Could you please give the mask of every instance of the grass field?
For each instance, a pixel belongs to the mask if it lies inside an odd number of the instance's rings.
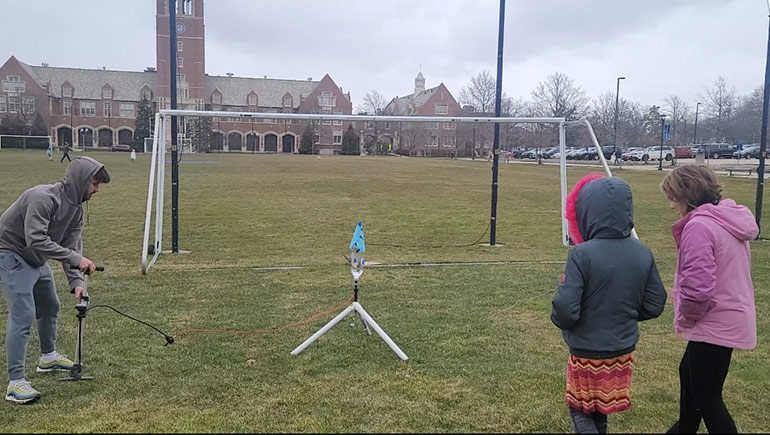
[[[90,201],[83,253],[107,268],[90,281],[91,304],[107,304],[153,324],[171,335],[190,329],[253,331],[247,334],[190,333],[166,347],[160,334],[103,308],[88,312],[83,363],[91,382],[61,383],[53,376],[34,373],[39,347],[35,333],[28,349],[28,378],[44,397],[31,407],[0,404],[0,432],[570,432],[564,397],[567,349],[549,318],[551,297],[567,254],[560,242],[558,171],[556,166],[501,164],[496,248],[477,245],[489,241],[491,171],[489,162],[417,158],[274,155],[185,155],[180,169],[180,248],[191,254],[163,255],[147,277],[141,274],[140,255],[149,166],[146,154],[133,164],[124,153],[92,153],[107,166],[114,180]],[[610,432],[665,432],[678,415],[678,366],[685,343],[673,333],[671,303],[660,318],[642,324],[634,373],[631,410],[610,417]],[[770,244],[760,241],[752,243],[759,341],[757,350],[735,352],[724,396],[741,432],[770,431],[770,374],[768,370],[770,326]],[[289,353],[333,317],[335,312],[278,332],[264,333],[341,305],[352,295],[350,272],[344,256],[357,221],[363,221],[369,264],[494,261],[504,265],[368,268],[361,279],[360,303],[411,359],[401,362],[377,335],[367,336],[357,320],[347,318],[297,357]],[[671,285],[676,256],[669,226],[677,219],[658,187],[662,175],[656,171],[619,171],[633,188],[637,233],[652,249],[667,289]],[[0,151],[0,209],[6,208],[26,187],[60,180],[66,165],[47,161],[43,152]],[[73,357],[76,328],[74,302],[58,264],[55,270],[62,307],[59,323],[59,350]],[[753,209],[756,180],[724,178],[725,194]],[[305,266],[295,270],[256,270],[273,266]],[[571,185],[587,170],[570,169]],[[3,302],[0,312],[4,320],[8,309]]]

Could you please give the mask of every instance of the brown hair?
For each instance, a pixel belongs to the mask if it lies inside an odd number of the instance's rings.
[[[105,183],[105,184],[110,182],[110,177],[105,167],[103,165],[93,177],[94,181],[100,182],[101,183]]]
[[[703,204],[710,203],[716,205],[721,199],[722,186],[718,182],[715,173],[708,167],[701,165],[694,165],[690,164],[677,167],[667,175],[661,183],[660,187],[669,200],[678,202],[685,205],[688,212]]]

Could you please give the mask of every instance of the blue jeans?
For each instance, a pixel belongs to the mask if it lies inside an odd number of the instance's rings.
[[[30,266],[20,255],[7,251],[0,251],[0,278],[8,308],[6,339],[8,374],[11,381],[25,377],[25,364],[26,350],[30,335],[32,324],[36,319],[40,341],[41,353],[49,353],[55,351],[57,320],[60,306],[51,269],[46,263],[40,267]]]

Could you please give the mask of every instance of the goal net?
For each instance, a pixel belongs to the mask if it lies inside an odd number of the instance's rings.
[[[558,133],[560,176],[560,204],[553,203],[554,214],[558,205],[561,214],[562,244],[569,246],[568,223],[563,215],[568,191],[567,182],[566,146],[567,129],[585,129],[596,151],[606,175],[611,176],[611,171],[591,126],[587,120],[567,121],[563,118],[414,116],[269,113],[162,109],[156,115],[151,145],[151,161],[141,259],[142,271],[145,275],[161,255],[164,235],[163,227],[166,168],[166,154],[171,148],[171,117],[184,118],[176,121],[186,126],[186,136],[177,140],[177,149],[184,152],[290,153],[331,154],[353,149],[353,154],[391,154],[456,157],[465,147],[458,142],[461,130],[473,131],[473,149],[468,149],[468,156],[485,155],[484,147],[476,147],[476,133],[485,128],[488,132],[498,122],[501,129],[519,124],[548,125]],[[356,125],[355,129],[361,133],[358,144],[343,140],[344,123]],[[439,127],[448,131],[457,130],[456,136],[444,135],[440,140],[436,133]],[[315,131],[324,132],[324,128],[333,133],[326,141],[318,139]],[[301,141],[300,137],[310,130],[313,140]],[[400,133],[397,145],[392,132],[396,126]],[[255,128],[255,123],[271,124],[262,128]],[[226,121],[229,129],[222,127]]]
[[[45,149],[52,146],[51,136],[21,135],[0,135],[0,150],[5,148],[26,149]]]

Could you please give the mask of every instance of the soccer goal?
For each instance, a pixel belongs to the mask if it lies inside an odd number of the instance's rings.
[[[313,121],[330,124],[341,121],[368,122],[397,123],[428,123],[432,124],[453,123],[471,123],[476,126],[500,123],[525,124],[529,123],[557,125],[559,134],[560,160],[560,192],[561,200],[559,204],[562,226],[562,243],[569,247],[568,223],[565,217],[565,207],[568,190],[567,181],[566,128],[583,127],[587,129],[593,145],[596,149],[605,173],[611,177],[611,171],[591,126],[587,120],[567,121],[563,118],[493,117],[474,117],[361,115],[316,114],[270,113],[182,110],[163,109],[157,113],[152,144],[152,152],[141,259],[142,271],[145,275],[157,260],[162,251],[165,179],[165,158],[170,138],[172,116],[183,117],[202,117],[240,119],[242,123],[262,119],[269,119],[275,122],[308,122]],[[177,143],[178,148],[182,145],[182,141]],[[150,240],[154,232],[154,240]],[[154,229],[152,223],[154,217]]]
[[[4,148],[25,149],[45,149],[52,146],[51,136],[25,135],[0,135],[0,151]]]

